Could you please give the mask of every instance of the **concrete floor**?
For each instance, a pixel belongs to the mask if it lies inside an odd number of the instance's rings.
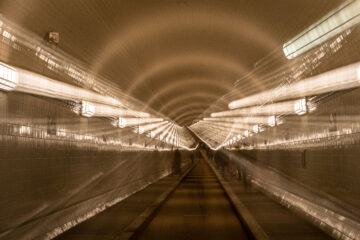
[[[132,222],[135,219],[144,211],[153,204],[155,200],[175,182],[179,181],[179,176],[168,176],[147,187],[108,209],[60,235],[55,240],[113,240],[119,238],[121,235]]]
[[[334,239],[298,215],[271,199],[256,188],[252,187],[246,189],[242,183],[238,181],[229,181],[229,183],[234,192],[264,230],[271,240],[329,240]]]
[[[145,229],[138,234],[134,239],[214,239],[248,239],[239,220],[235,214],[224,192],[217,181],[215,176],[209,167],[205,162],[200,161],[184,180],[181,184],[160,209],[158,213]]]
[[[176,189],[159,209],[152,220],[132,237],[134,239],[226,239],[248,239],[241,223],[232,208],[229,201],[215,176],[205,161],[201,159],[195,166],[193,170],[187,175]],[[253,186],[245,185],[243,181],[232,177],[230,173],[219,171],[225,180],[229,183],[234,192],[248,209],[269,237],[273,240],[297,239],[302,240],[323,240],[332,238],[286,208],[275,202],[264,194],[260,192]],[[98,239],[121,239],[122,234],[131,223],[135,219],[147,208],[153,205],[154,201],[173,183],[180,180],[180,176],[171,175],[151,185],[105,211],[61,235],[57,239],[93,240]]]

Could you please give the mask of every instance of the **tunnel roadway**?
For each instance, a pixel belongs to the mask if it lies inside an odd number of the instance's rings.
[[[200,161],[190,173],[186,177],[180,185],[160,209],[158,213],[148,226],[135,237],[135,239],[248,239],[240,222],[233,210],[231,206],[215,176],[209,167],[204,161]]]
[[[218,179],[206,161],[200,158],[194,167],[182,180],[163,203],[131,235],[124,234],[134,220],[139,220],[139,216],[152,206],[162,193],[181,180],[181,176],[171,175],[160,180],[103,212],[71,229],[56,238],[58,240],[91,240],[100,239],[109,240],[132,239],[253,239],[248,234],[250,229],[246,229],[236,214]],[[308,240],[328,240],[332,238],[286,208],[275,202],[255,188],[245,186],[243,181],[234,179],[228,179],[228,174],[215,170],[223,176],[221,181],[227,181],[232,187],[237,196],[244,204],[266,233],[270,239],[283,240],[287,239]]]

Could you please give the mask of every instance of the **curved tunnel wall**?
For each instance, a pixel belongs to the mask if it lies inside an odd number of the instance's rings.
[[[245,150],[244,152],[252,157],[254,161],[278,170],[302,183],[332,195],[347,204],[352,205],[357,208],[357,213],[360,217],[360,202],[358,197],[360,194],[360,186],[359,177],[360,167],[357,157],[359,154],[359,132],[360,126],[358,120],[360,112],[358,106],[360,89],[355,89],[341,94],[330,99],[318,106],[317,110],[310,114],[305,116],[292,116],[284,120],[283,124],[262,133],[253,136],[246,143],[250,145],[261,145],[263,149],[253,150]]]
[[[0,160],[0,185],[3,190],[0,204],[3,206],[0,211],[0,239],[32,239],[58,227],[67,228],[64,224],[73,225],[110,206],[172,172],[174,151],[139,151],[130,148],[126,149],[109,143],[112,138],[128,136],[130,133],[116,131],[111,125],[102,119],[83,118],[70,111],[66,103],[24,94],[0,92],[0,113],[1,117],[0,140],[1,151]],[[82,139],[78,136],[96,134],[108,140],[101,143],[96,143],[91,139]],[[182,152],[182,167],[186,168],[190,163],[187,152]],[[62,135],[59,129],[67,129],[66,135],[70,132],[76,133],[77,138]],[[93,130],[102,131],[97,133]]]
[[[253,182],[265,192],[287,207],[301,214],[337,239],[357,239],[359,235],[360,203],[360,183],[359,179],[360,165],[358,159],[359,151],[359,110],[358,106],[360,89],[354,89],[349,91],[339,92],[324,98],[316,111],[304,116],[291,116],[284,118],[281,124],[266,131],[253,135],[244,141],[240,149],[233,151],[223,151],[234,165],[245,170],[253,178]],[[332,218],[333,213],[336,217]]]
[[[19,239],[21,235],[32,239],[60,226],[66,229],[111,205],[171,172],[173,151],[136,151],[137,146],[149,144],[127,130],[114,129],[107,119],[83,118],[73,114],[70,103],[21,94],[0,92],[0,140],[1,188],[7,190],[2,193],[0,216],[0,239]],[[178,23],[182,13],[191,8],[183,5],[179,15],[171,13],[179,10],[178,2],[169,13],[161,8],[153,8],[165,13],[165,19],[159,15],[154,23],[153,13],[118,32],[104,28],[99,19],[93,17],[96,6],[90,11],[83,8],[88,2],[69,8],[64,2],[58,1],[47,5],[47,12],[40,8],[32,12],[34,6],[30,4],[19,9],[17,1],[9,1],[16,14],[25,18],[17,21],[40,36],[45,29],[36,28],[46,19],[61,33],[61,44],[57,50],[64,49],[88,63],[94,71],[111,76],[115,82],[144,100],[163,103],[157,106],[158,111],[182,117],[181,122],[190,123],[201,111],[186,115],[188,111],[183,105],[190,100],[200,104],[209,105],[231,87],[234,79],[251,69],[255,60],[279,45],[291,34],[279,32],[280,38],[273,42],[264,30],[267,25],[259,29],[260,36],[248,31],[258,29],[239,28],[245,19],[218,14],[212,26],[205,21],[220,9],[214,5],[209,13],[192,11],[184,16],[196,15],[194,23],[188,22],[181,28],[174,28],[171,22]],[[302,191],[290,190],[302,197],[322,195],[314,201],[330,209],[334,205],[359,217],[359,165],[357,159],[359,143],[357,133],[338,138],[336,132],[341,129],[359,129],[360,126],[348,124],[359,122],[357,116],[359,112],[357,105],[359,89],[331,100],[310,115],[289,117],[288,122],[248,139],[247,146],[262,144],[268,145],[260,150],[242,150],[253,158],[248,161],[257,166],[263,166],[282,177],[276,179],[281,186],[285,178],[315,194],[304,196]],[[17,42],[4,38],[0,43],[0,60],[74,85],[74,79],[53,67],[49,59],[40,58],[35,49],[26,49]],[[195,52],[199,45],[186,41],[191,48],[176,48],[185,42],[176,38],[185,32],[201,34],[200,29],[207,29],[208,25],[214,27],[214,34],[240,45],[239,39],[250,37],[243,43],[251,42],[252,38],[271,44],[261,51],[257,43],[253,49],[255,54],[248,57],[251,61],[245,64],[240,57],[246,51],[235,51],[222,41],[218,41],[219,48],[215,49],[210,37],[207,45]],[[223,76],[222,82],[214,82],[211,89],[204,80],[197,91],[198,98],[183,95],[175,96],[171,90],[182,86],[193,91],[192,79],[179,85],[173,84],[183,79],[176,77],[186,70],[197,78],[205,76],[208,80],[217,81]],[[277,85],[276,81],[264,85],[259,81],[247,81],[241,88],[247,94]],[[72,24],[63,24],[64,17],[59,9],[68,9],[71,13],[66,20],[78,26],[81,31],[71,31]],[[172,54],[165,54],[153,46],[159,42],[170,42],[174,44],[168,46]],[[90,28],[83,28],[77,17],[90,17],[90,21],[82,21],[102,31],[94,31]],[[297,22],[290,10],[282,23]],[[300,139],[304,135],[311,140],[288,145],[290,139]],[[116,141],[121,135],[121,140],[132,146],[119,148]],[[110,14],[104,14],[105,18],[118,15],[117,8],[113,7]],[[146,5],[145,1],[138,1],[133,9],[140,15],[138,6]],[[145,29],[148,37],[142,38],[138,36],[138,29]],[[182,152],[184,167],[189,163],[186,152]],[[319,11],[314,2],[308,1],[315,13]],[[292,32],[299,30],[303,24],[294,24]],[[324,133],[330,141],[317,141]],[[348,121],[335,121],[343,116],[349,117]],[[259,13],[272,13],[266,8],[262,8]],[[123,49],[128,50],[129,56],[123,57]],[[145,91],[152,83],[154,91]],[[295,7],[296,14],[304,14],[292,3]],[[350,54],[345,54],[348,62],[352,61]],[[139,64],[146,70],[142,76],[140,69]],[[206,73],[216,65],[214,72]],[[159,80],[155,85],[153,80],[160,76]],[[268,24],[276,26],[274,19]],[[311,18],[302,17],[307,21],[311,23]],[[323,11],[337,1],[332,1]],[[318,1],[317,7],[326,1]],[[264,183],[270,180],[262,176]],[[135,79],[136,85],[128,84]],[[173,85],[167,86],[170,78]],[[215,86],[226,86],[223,90]],[[145,21],[148,27],[141,26]],[[119,7],[123,12],[128,9]],[[168,17],[173,21],[164,21]],[[166,106],[172,111],[166,112]],[[193,30],[191,24],[197,25]]]

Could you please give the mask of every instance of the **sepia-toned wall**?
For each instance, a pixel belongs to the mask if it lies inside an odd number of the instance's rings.
[[[1,207],[0,214],[0,239],[33,239],[67,223],[74,225],[118,202],[155,181],[171,173],[174,156],[173,151],[162,151],[161,147],[157,150],[147,150],[139,147],[150,143],[128,130],[115,129],[106,119],[87,118],[81,117],[71,111],[66,103],[24,94],[0,92],[0,186],[2,190],[0,200]],[[182,152],[182,167],[186,168],[190,163],[187,152]],[[122,143],[128,144],[131,140],[132,146],[123,147]]]

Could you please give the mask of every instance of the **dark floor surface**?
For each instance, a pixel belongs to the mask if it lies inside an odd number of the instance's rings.
[[[205,162],[200,161],[161,208],[158,213],[145,229],[138,234],[135,239],[184,239],[189,240],[194,239],[198,240],[203,239],[209,240],[214,239],[248,239],[239,220],[235,214],[225,194],[212,171]]]
[[[303,218],[272,199],[257,188],[248,181],[243,182],[245,179],[237,177],[231,174],[228,168],[221,168],[217,170],[220,174],[224,182],[227,182],[237,197],[243,203],[271,240],[328,240],[334,239]]]
[[[82,223],[62,234],[57,237],[56,240],[112,240],[117,239],[132,222],[135,219],[150,206],[152,205],[157,198],[173,184],[178,181],[180,177],[171,175],[160,180],[154,183],[142,190],[136,193],[115,205]]]
[[[251,213],[270,238],[272,240],[327,240],[334,239],[298,215],[273,200],[261,192],[253,186],[248,186],[246,189],[243,183],[238,181],[229,181],[230,186],[241,201]]]
[[[213,173],[205,161],[201,160],[160,208],[150,223],[141,231],[135,235],[135,239],[235,239],[247,239],[242,226],[230,205],[229,201]],[[333,239],[302,218],[260,192],[253,186],[246,185],[241,181],[233,177],[228,173],[220,171],[225,181],[229,183],[235,193],[248,209],[260,225],[272,240],[286,240],[290,239],[303,240],[326,240]],[[100,239],[104,240],[117,239],[131,222],[135,219],[157,199],[170,185],[179,180],[180,176],[168,176],[92,218],[59,236],[56,240],[95,240]]]

